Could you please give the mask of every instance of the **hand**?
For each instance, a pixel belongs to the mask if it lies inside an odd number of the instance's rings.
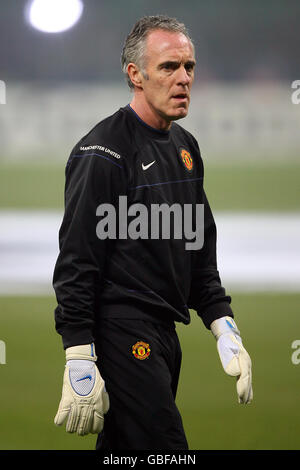
[[[210,325],[211,330],[217,341],[217,347],[222,365],[226,373],[231,376],[237,376],[237,383],[236,385],[238,397],[238,402],[242,404],[246,404],[251,402],[253,398],[252,381],[252,368],[251,359],[248,353],[244,347],[241,340],[240,333],[234,321],[231,317],[226,316],[216,320]]]
[[[64,374],[62,396],[54,422],[58,426],[62,425],[67,418],[66,431],[70,433],[77,433],[79,435],[85,435],[89,433],[98,433],[103,429],[104,421],[104,414],[109,410],[109,399],[108,394],[105,389],[105,384],[95,363],[97,357],[90,352],[93,345],[83,345],[66,349],[66,357],[67,361]]]

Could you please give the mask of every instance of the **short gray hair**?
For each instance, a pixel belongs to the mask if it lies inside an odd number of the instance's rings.
[[[134,87],[127,73],[127,67],[130,62],[135,63],[141,70],[144,76],[146,76],[144,69],[145,65],[145,58],[146,40],[149,33],[154,30],[162,30],[171,32],[182,33],[187,37],[194,50],[194,45],[184,24],[177,21],[177,19],[162,15],[157,15],[155,16],[146,16],[141,18],[134,26],[132,30],[126,39],[122,50],[121,61],[122,70],[126,77],[127,82],[130,89],[133,89]]]

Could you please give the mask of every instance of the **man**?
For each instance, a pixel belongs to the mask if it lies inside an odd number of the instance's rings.
[[[65,370],[62,399],[54,422],[60,426],[67,419],[66,431],[80,434],[99,433],[96,448],[100,450],[127,449],[188,449],[187,442],[180,414],[175,402],[181,359],[181,351],[174,322],[190,323],[189,308],[195,309],[217,340],[217,346],[224,369],[229,374],[236,377],[239,403],[248,403],[252,399],[251,360],[242,343],[230,305],[231,299],[222,287],[216,263],[216,230],[214,220],[203,189],[203,166],[198,145],[193,136],[174,121],[185,117],[188,112],[195,65],[194,47],[183,24],[164,16],[142,17],[127,38],[122,53],[122,66],[133,94],[131,103],[96,125],[73,149],[66,167],[65,213],[60,232],[60,252],[54,272],[54,283],[58,304],[55,312],[57,332],[62,335],[67,361]],[[201,226],[204,232],[204,243],[196,239]],[[199,222],[200,207],[204,208],[204,226]],[[155,212],[158,208],[162,211],[160,219]]]

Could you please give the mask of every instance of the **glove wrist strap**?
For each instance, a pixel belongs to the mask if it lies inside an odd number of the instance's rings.
[[[240,336],[240,333],[232,317],[226,316],[225,316],[215,320],[211,323],[210,328],[216,340],[218,340],[222,334],[234,334]]]
[[[94,343],[89,344],[70,347],[66,349],[66,360],[88,360],[96,362],[97,358]]]

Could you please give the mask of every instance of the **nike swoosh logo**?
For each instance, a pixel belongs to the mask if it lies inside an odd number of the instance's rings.
[[[92,380],[92,376],[90,375],[88,375],[84,377],[76,380],[78,383],[78,381],[82,381],[88,379],[91,381]]]
[[[146,170],[152,166],[155,162],[156,161],[152,161],[152,162],[146,165],[145,166],[143,162],[142,165],[142,169],[145,170]]]

